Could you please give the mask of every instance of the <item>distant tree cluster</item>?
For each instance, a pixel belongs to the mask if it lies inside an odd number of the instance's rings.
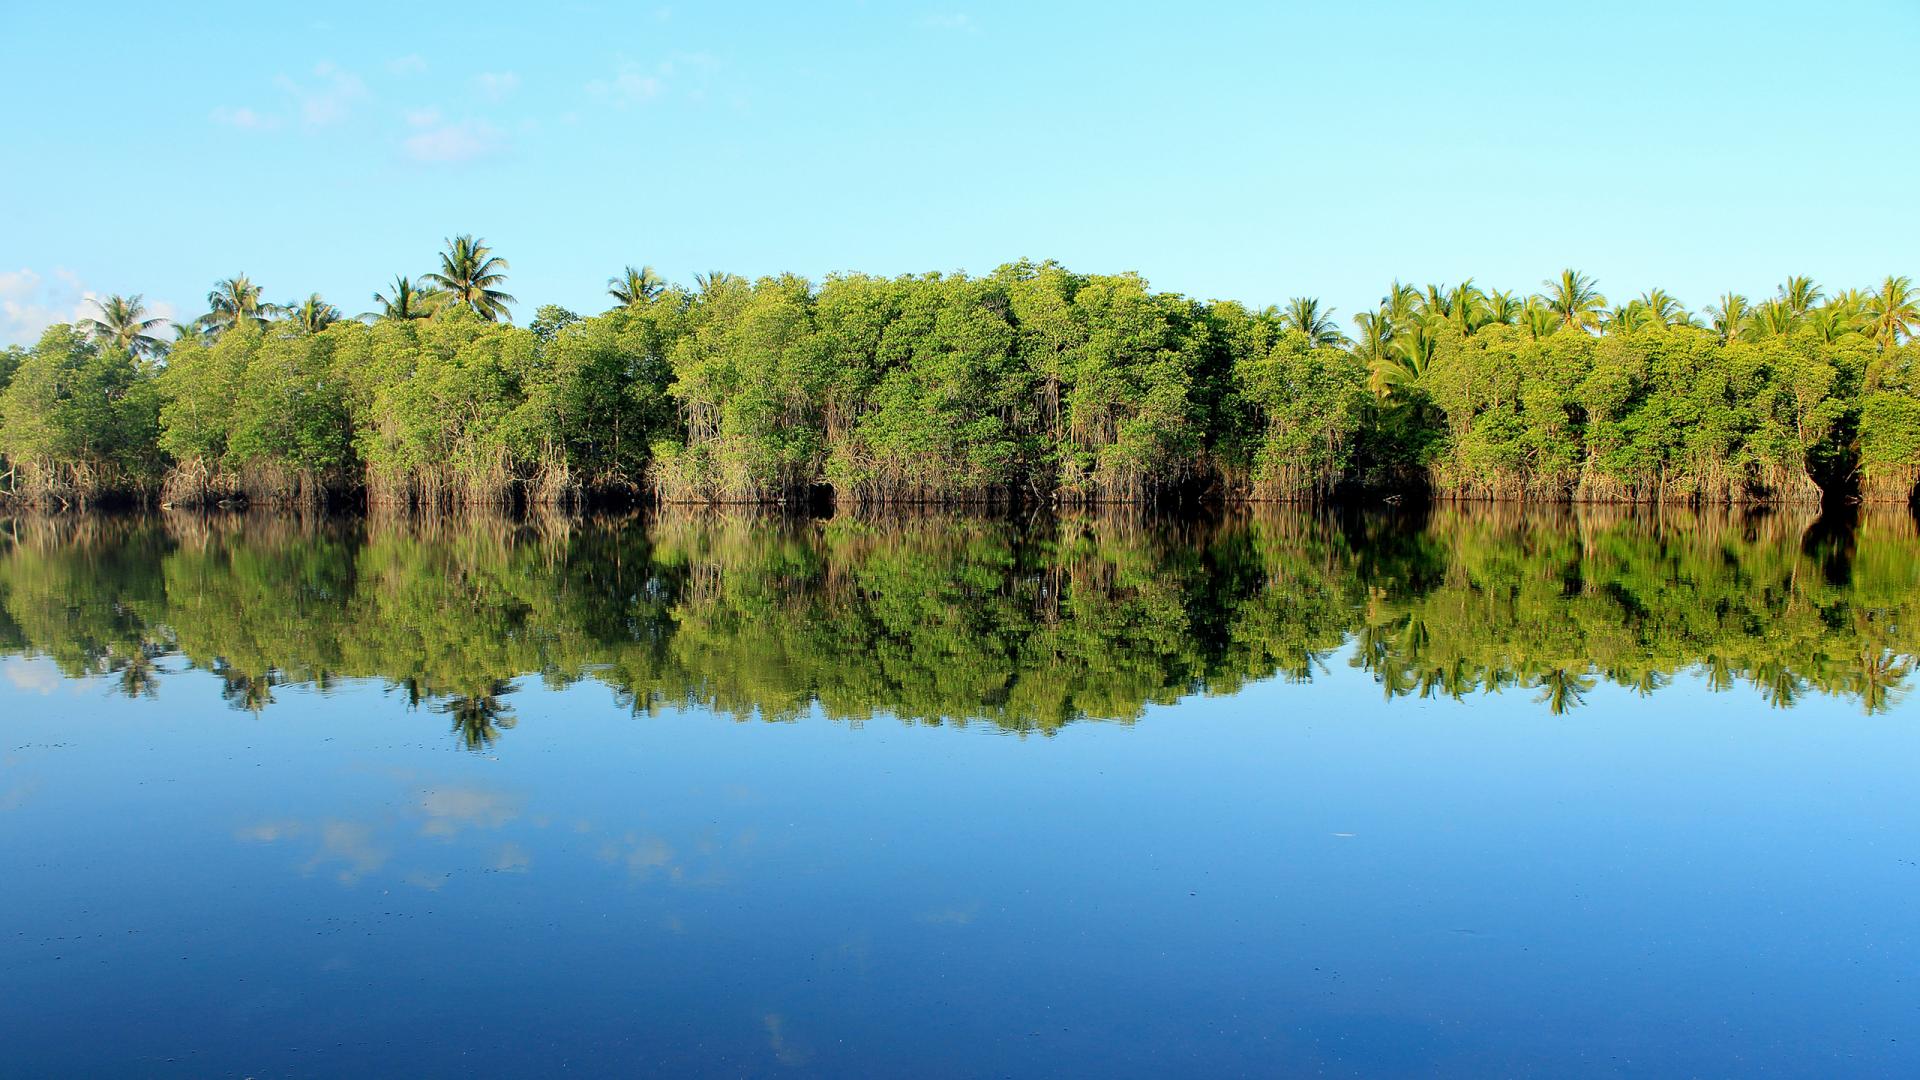
[[[587,319],[549,305],[522,328],[509,322],[508,265],[481,240],[454,237],[431,274],[396,278],[354,319],[317,295],[275,305],[243,274],[215,284],[205,316],[164,333],[136,296],[99,300],[97,318],[51,328],[34,347],[0,352],[0,492],[33,502],[82,503],[117,496],[186,503],[352,499],[408,506],[568,504],[600,496],[719,503],[793,502],[827,494],[844,503],[1074,503],[1322,499],[1340,492],[1423,491],[1444,498],[1617,502],[1790,503],[1857,491],[1871,500],[1908,500],[1920,478],[1920,292],[1907,277],[1830,295],[1806,278],[1791,278],[1767,301],[1728,293],[1696,315],[1660,289],[1611,305],[1588,277],[1567,269],[1530,297],[1474,285],[1395,286],[1345,334],[1314,298],[1262,310],[1152,291],[1138,275],[1077,275],[1055,264],[1011,263],[987,275],[746,279],[714,271],[683,288],[635,266],[607,282],[613,308]]]

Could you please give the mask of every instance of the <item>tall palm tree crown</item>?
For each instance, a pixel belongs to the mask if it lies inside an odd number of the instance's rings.
[[[1824,291],[1807,276],[1791,276],[1778,287],[1778,299],[1791,314],[1797,318],[1806,315],[1824,295]]]
[[[1912,339],[1920,329],[1920,293],[1908,276],[1888,276],[1879,291],[1865,300],[1864,310],[1869,326],[1869,335],[1883,348],[1891,348],[1903,339]]]
[[[302,301],[285,305],[284,310],[288,319],[302,335],[309,336],[318,334],[342,318],[338,308],[326,302],[317,292]]]
[[[510,316],[506,305],[517,302],[513,296],[496,288],[505,283],[509,262],[493,254],[483,240],[468,234],[448,239],[447,250],[440,256],[441,270],[423,276],[422,280],[445,291],[453,304],[466,307],[485,319],[493,322]]]
[[[368,313],[374,317],[404,320],[428,318],[446,301],[446,293],[438,289],[422,287],[404,274],[396,274],[387,291],[373,293],[373,300],[382,306],[378,313]]]
[[[164,350],[163,341],[149,333],[167,320],[157,317],[149,318],[140,293],[129,296],[112,295],[103,299],[91,299],[98,312],[98,318],[81,319],[76,325],[95,340],[139,357],[151,357]]]
[[[1711,327],[1724,344],[1741,338],[1749,329],[1753,316],[1746,296],[1737,293],[1729,292],[1722,295],[1716,304],[1707,305],[1705,311],[1711,320]]]
[[[208,295],[209,313],[201,317],[200,324],[216,334],[241,325],[264,326],[269,316],[276,314],[278,309],[275,305],[262,303],[262,287],[251,282],[244,273],[217,282]]]
[[[624,268],[623,275],[608,280],[608,294],[624,307],[639,306],[659,296],[665,289],[665,283],[651,266],[634,267],[630,265]]]
[[[1565,268],[1557,280],[1551,279],[1543,282],[1548,291],[1542,298],[1548,307],[1559,316],[1564,326],[1595,330],[1599,325],[1607,303],[1606,299],[1598,290],[1592,277]]]
[[[1304,334],[1316,346],[1329,346],[1342,344],[1347,340],[1340,332],[1330,310],[1323,311],[1318,298],[1297,297],[1290,299],[1281,317],[1282,327]]]

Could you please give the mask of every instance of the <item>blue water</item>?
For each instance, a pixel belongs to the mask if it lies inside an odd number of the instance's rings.
[[[1049,1075],[1914,1075],[1920,1072],[1920,709],[1905,698],[1876,713],[1843,696],[1810,694],[1783,710],[1750,685],[1715,692],[1692,670],[1648,697],[1603,680],[1560,716],[1527,690],[1388,699],[1346,646],[1326,655],[1309,683],[1275,678],[1027,735],[1000,725],[834,719],[815,704],[778,723],[675,700],[638,713],[601,682],[512,674],[513,726],[474,750],[385,679],[287,682],[258,713],[227,705],[221,675],[162,654],[153,696],[128,696],[114,673],[74,675],[32,647],[0,661],[0,1073],[8,1076]]]

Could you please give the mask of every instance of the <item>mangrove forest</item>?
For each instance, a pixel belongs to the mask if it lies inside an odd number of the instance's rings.
[[[515,326],[505,261],[477,237],[452,238],[431,273],[397,276],[355,317],[317,295],[276,304],[244,274],[216,283],[202,318],[169,326],[133,295],[101,298],[92,317],[48,328],[35,345],[0,350],[0,495],[29,505],[78,506],[114,501],[167,505],[360,503],[418,510],[627,502],[1049,505],[1320,500],[1338,496],[1689,505],[1911,500],[1920,474],[1920,289],[1900,275],[1869,289],[1832,290],[1797,276],[1757,300],[1729,292],[1695,311],[1660,289],[1610,300],[1590,277],[1568,268],[1526,294],[1476,285],[1391,285],[1378,306],[1345,324],[1309,296],[1264,309],[1155,291],[1137,274],[1079,274],[1053,263],[1013,262],[986,274],[745,278],[713,271],[682,287],[637,266],[608,281],[609,310],[587,317],[550,305]]]

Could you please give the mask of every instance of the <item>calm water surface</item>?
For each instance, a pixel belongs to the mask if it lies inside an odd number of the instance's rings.
[[[0,1074],[13,1075],[1199,1075],[1914,1075],[1920,1067],[1920,706],[1907,697],[1920,644],[1920,547],[1912,518],[1439,512],[1398,518],[1267,513],[1213,520],[895,518],[815,521],[675,513],[620,521],[398,522],[236,517],[15,519],[0,524]]]

